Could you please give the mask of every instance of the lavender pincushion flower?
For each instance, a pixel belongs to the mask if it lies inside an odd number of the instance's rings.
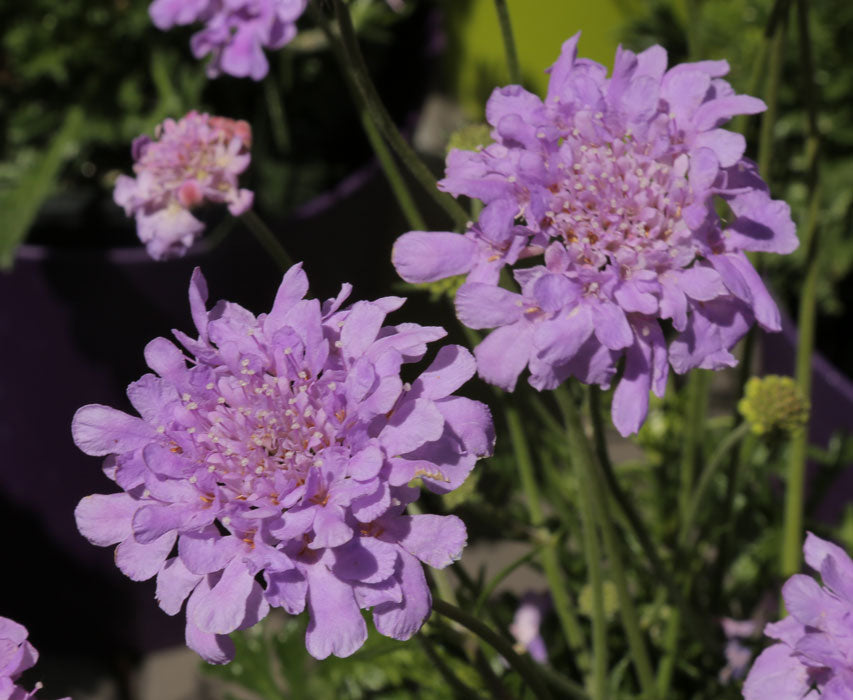
[[[0,697],[4,700],[29,700],[35,697],[37,691],[41,688],[41,683],[37,684],[33,690],[28,692],[16,684],[16,680],[23,672],[34,666],[38,659],[38,654],[34,647],[27,641],[28,633],[26,628],[10,619],[0,616]],[[70,700],[69,697],[62,700]]]
[[[372,608],[376,630],[395,639],[408,639],[420,628],[432,606],[421,563],[441,568],[458,559],[467,539],[465,525],[455,516],[403,514],[420,492],[408,483],[419,476],[426,487],[441,494],[460,486],[480,456],[491,454],[495,435],[487,406],[452,393],[476,372],[473,356],[459,345],[442,346],[430,366],[409,384],[400,380],[401,365],[421,361],[429,343],[446,335],[444,329],[408,323],[384,327],[385,315],[401,306],[403,298],[390,297],[343,306],[351,287],[324,303],[304,298],[309,283],[299,264],[286,273],[270,313],[256,317],[238,305],[224,301],[206,311],[207,286],[198,269],[191,278],[190,303],[198,339],[174,332],[183,349],[160,337],[145,348],[146,362],[153,371],[128,387],[128,396],[141,418],[98,404],[78,410],[71,426],[75,442],[87,454],[107,457],[104,469],[123,491],[85,497],[74,512],[80,532],[98,546],[117,544],[116,565],[134,581],[157,577],[157,596],[161,609],[174,616],[186,601],[186,643],[211,663],[226,663],[235,653],[227,633],[256,624],[273,605],[295,615],[307,607],[311,618],[306,637],[307,650],[316,658],[350,655],[362,645],[367,633],[360,609]]]
[[[670,363],[679,374],[696,367],[718,369],[736,364],[730,350],[756,320],[766,330],[780,330],[779,311],[743,251],[790,253],[798,244],[788,205],[772,199],[753,162],[743,157],[745,138],[719,127],[735,114],[753,114],[766,108],[758,98],[737,95],[721,77],[729,71],[726,61],[687,62],[666,70],[667,54],[657,45],[637,55],[620,47],[611,79],[602,65],[576,56],[578,34],[566,42],[553,68],[545,101],[515,85],[494,90],[485,110],[495,142],[477,151],[451,150],[440,189],[484,201],[484,211],[464,235],[445,232],[409,232],[396,241],[392,258],[399,275],[409,282],[429,282],[455,275],[468,275],[456,296],[457,316],[472,329],[496,328],[476,349],[479,373],[487,381],[512,391],[523,368],[530,367],[530,383],[539,390],[554,388],[570,376],[607,388],[616,374],[618,359],[625,357],[625,370],[613,399],[613,421],[623,436],[637,431],[648,413],[648,392],[664,393]],[[497,286],[499,272],[512,265],[520,294]],[[734,216],[725,226],[716,213],[715,200],[724,200]],[[668,347],[659,321],[669,319],[677,333]],[[518,268],[518,261],[541,255],[543,264]]]
[[[166,30],[174,26],[203,22],[204,28],[192,36],[191,49],[198,59],[210,53],[213,57],[206,68],[211,79],[225,73],[237,77],[248,77],[259,81],[268,73],[269,65],[263,49],[279,49],[293,39],[297,33],[296,22],[307,7],[307,0],[154,0],[149,9],[150,18],[159,29]]]
[[[808,532],[804,548],[806,563],[821,575],[823,587],[809,576],[798,574],[790,578],[783,587],[783,596],[789,616],[779,622],[766,625],[765,634],[779,642],[764,650],[754,663],[744,684],[743,693],[746,700],[848,700],[853,696],[853,560],[839,547]]]
[[[234,217],[244,213],[253,205],[253,192],[238,187],[238,177],[250,164],[251,129],[248,123],[191,111],[178,121],[168,119],[158,126],[154,141],[144,134],[133,141],[133,151],[135,179],[121,174],[115,183],[114,199],[128,214],[136,217],[138,235],[152,257],[159,260],[183,255],[196,238],[204,231],[204,225],[189,212],[204,202],[225,203]]]

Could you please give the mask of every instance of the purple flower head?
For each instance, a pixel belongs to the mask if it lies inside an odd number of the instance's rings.
[[[794,575],[784,585],[782,591],[789,617],[766,626],[765,634],[778,642],[765,650],[755,661],[744,684],[743,691],[746,700],[847,700],[853,696],[853,562],[841,548],[808,532],[804,548],[807,565],[820,573],[823,585],[806,575]]]
[[[734,680],[740,680],[746,675],[752,656],[752,652],[750,648],[743,644],[742,640],[752,637],[758,631],[758,626],[753,620],[737,620],[730,618],[722,618],[721,623],[726,640],[724,651],[726,662],[725,666],[719,671],[718,677],[721,683],[727,684]]]
[[[465,273],[468,279],[456,295],[458,317],[471,328],[496,328],[476,350],[479,374],[487,381],[512,391],[523,368],[529,367],[531,384],[538,389],[552,389],[571,376],[606,387],[612,382],[620,358],[625,357],[624,372],[613,400],[613,421],[623,436],[638,431],[647,413],[649,391],[664,393],[670,364],[679,374],[694,368],[719,369],[736,363],[730,349],[755,321],[768,330],[780,329],[778,309],[743,251],[791,252],[798,244],[788,205],[771,198],[753,163],[744,157],[744,137],[719,127],[733,115],[757,113],[766,107],[758,98],[737,95],[721,77],[729,70],[725,60],[680,64],[666,71],[667,53],[658,45],[638,54],[619,48],[611,78],[602,65],[576,56],[578,34],[565,43],[560,57],[550,70],[550,86],[544,100],[515,85],[494,90],[485,110],[495,142],[475,151],[451,150],[439,188],[456,196],[465,195],[485,203],[478,220],[463,234],[410,231],[396,242],[392,259],[399,274],[409,282],[427,282]],[[518,293],[497,286],[500,270],[512,265]],[[715,202],[722,200],[733,213],[725,224],[716,213]],[[668,319],[677,333],[668,346],[659,322]],[[538,264],[519,267],[518,261],[538,257]]]
[[[35,688],[28,692],[17,685],[16,681],[21,673],[34,666],[38,659],[38,654],[34,647],[27,641],[28,633],[25,627],[5,617],[0,617],[0,697],[4,700],[28,700],[35,697],[36,693],[41,687],[40,683],[36,684]],[[62,700],[70,700],[69,697]]]
[[[192,51],[198,59],[210,54],[212,59],[207,66],[208,77],[214,78],[224,73],[237,77],[248,77],[259,81],[268,73],[269,65],[263,49],[279,49],[293,39],[297,33],[296,22],[307,7],[307,0],[154,0],[148,9],[151,19],[159,29],[166,30],[178,25],[185,25],[200,22],[205,26],[191,38]]]
[[[522,598],[518,607],[515,612],[509,631],[515,640],[518,653],[528,652],[533,659],[539,663],[546,664],[548,659],[547,648],[541,633],[541,628],[544,616],[551,610],[551,601],[549,593],[541,593],[527,592]]]
[[[413,636],[432,606],[421,563],[443,568],[459,557],[467,539],[464,523],[457,516],[405,515],[405,507],[420,495],[410,482],[420,477],[425,487],[440,494],[459,487],[480,457],[491,453],[495,436],[487,406],[452,393],[475,373],[475,360],[462,346],[443,346],[427,369],[409,384],[400,378],[401,366],[422,360],[428,343],[446,335],[444,329],[408,323],[386,327],[384,319],[405,301],[395,296],[343,306],[352,288],[345,284],[338,296],[323,303],[305,297],[309,283],[299,264],[286,273],[270,313],[256,316],[237,304],[220,302],[208,312],[206,282],[197,269],[190,284],[190,305],[199,338],[174,331],[181,348],[163,337],[152,340],[145,349],[146,362],[153,371],[128,387],[128,397],[141,418],[101,405],[87,405],[76,412],[71,429],[76,444],[87,454],[107,457],[103,470],[123,491],[83,498],[75,512],[79,531],[95,545],[116,547],[116,565],[134,581],[157,577],[157,599],[164,612],[177,615],[186,599],[186,643],[211,663],[226,663],[235,653],[227,633],[256,624],[273,605],[295,615],[308,607],[307,649],[315,658],[350,655],[362,645],[368,633],[360,609],[372,608],[377,631],[399,640]]]
[[[204,230],[204,225],[189,212],[204,202],[225,203],[235,217],[252,207],[253,192],[238,187],[238,177],[250,164],[251,129],[248,123],[191,111],[177,122],[169,118],[158,127],[154,141],[144,135],[134,140],[132,150],[136,178],[120,175],[116,183],[113,200],[124,208],[126,215],[136,217],[138,235],[152,257],[158,260],[183,255],[193,242]]]

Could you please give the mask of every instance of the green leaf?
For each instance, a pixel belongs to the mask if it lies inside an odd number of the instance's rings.
[[[15,251],[27,234],[43,202],[54,190],[61,167],[75,152],[78,135],[83,123],[83,110],[79,107],[71,107],[62,126],[45,151],[36,158],[32,162],[21,174],[17,183],[8,189],[0,190],[0,211],[4,212],[4,224],[0,231],[0,267],[7,269],[12,266]]]

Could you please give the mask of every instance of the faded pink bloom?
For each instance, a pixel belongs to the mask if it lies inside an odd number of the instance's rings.
[[[122,175],[117,179],[113,198],[128,214],[136,217],[138,235],[152,257],[157,260],[181,256],[203,231],[205,226],[189,212],[205,202],[225,203],[233,215],[238,216],[251,208],[254,193],[238,187],[238,177],[250,164],[251,129],[248,123],[191,111],[180,120],[168,119],[158,126],[153,140],[145,134],[134,140],[132,150],[136,178]]]

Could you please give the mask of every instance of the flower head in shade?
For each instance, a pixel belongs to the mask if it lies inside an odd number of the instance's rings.
[[[225,203],[233,215],[238,216],[251,208],[254,193],[238,187],[238,177],[250,164],[251,129],[248,123],[191,111],[178,121],[168,119],[159,126],[153,140],[144,134],[133,141],[133,151],[135,179],[122,174],[116,181],[114,199],[128,214],[136,217],[138,235],[152,257],[158,260],[182,255],[204,229],[203,225],[190,211],[205,202]]]
[[[152,20],[160,30],[167,30],[177,25],[187,25],[200,22],[205,26],[191,38],[191,49],[198,59],[210,54],[212,58],[206,68],[211,79],[224,73],[237,77],[248,77],[259,81],[268,73],[269,65],[263,49],[277,50],[291,41],[297,33],[296,22],[307,7],[307,0],[155,0],[148,9]]]
[[[40,683],[31,691],[26,691],[15,682],[23,672],[34,666],[38,659],[38,654],[34,647],[27,641],[28,633],[25,627],[5,617],[0,617],[0,698],[7,700],[28,700],[35,697],[36,693],[41,687]],[[62,700],[70,700],[69,697]]]
[[[807,565],[821,574],[823,586],[808,575],[795,575],[786,582],[782,591],[789,617],[766,626],[765,634],[779,642],[764,650],[752,666],[743,688],[745,700],[846,700],[853,697],[853,562],[841,548],[808,532],[804,548]]]
[[[547,648],[541,633],[541,628],[544,616],[551,610],[551,601],[549,593],[542,593],[526,592],[522,598],[510,625],[509,630],[515,641],[516,650],[520,653],[528,652],[533,659],[539,663],[547,663],[548,657]]]
[[[83,498],[75,513],[80,532],[97,546],[117,544],[116,565],[134,581],[157,577],[157,598],[164,612],[177,615],[186,599],[186,643],[210,662],[223,663],[234,655],[228,633],[256,624],[273,605],[295,615],[308,607],[307,649],[316,658],[350,655],[363,644],[367,633],[360,609],[372,608],[376,630],[395,639],[408,639],[422,625],[432,606],[421,563],[441,568],[457,560],[467,540],[465,526],[456,516],[406,515],[404,510],[420,493],[408,483],[419,476],[427,488],[441,494],[461,485],[479,457],[491,454],[495,435],[487,406],[453,394],[475,371],[474,358],[461,346],[442,346],[427,369],[409,383],[401,380],[401,366],[422,360],[428,343],[446,335],[444,329],[413,324],[383,325],[387,314],[402,306],[403,298],[390,297],[343,306],[351,287],[324,303],[305,297],[309,283],[299,264],[286,273],[270,313],[256,316],[238,305],[222,301],[208,312],[206,283],[198,270],[191,279],[190,304],[199,338],[174,332],[182,348],[162,337],[149,342],[144,354],[152,371],[128,387],[128,395],[140,418],[99,404],[78,410],[71,425],[75,442],[86,454],[107,456],[104,469],[122,491]]]
[[[764,110],[761,100],[736,94],[721,77],[729,70],[725,60],[681,64],[667,70],[667,53],[658,45],[638,54],[619,48],[611,78],[602,65],[576,56],[577,36],[568,40],[550,72],[549,92],[544,100],[514,85],[494,90],[485,110],[495,142],[474,151],[451,150],[440,190],[481,200],[486,206],[464,235],[445,232],[408,232],[396,242],[392,258],[399,274],[409,282],[426,282],[466,273],[467,281],[456,295],[457,315],[469,328],[494,330],[476,350],[479,372],[485,380],[511,391],[526,366],[536,389],[552,389],[571,376],[607,388],[616,374],[618,360],[625,356],[624,372],[613,400],[613,422],[623,435],[635,432],[646,417],[649,390],[663,395],[670,365],[680,374],[695,367],[718,369],[736,364],[730,349],[755,321],[768,330],[780,329],[778,309],[743,251],[791,252],[798,244],[788,205],[772,199],[754,164],[745,158],[743,136],[720,128],[731,116]],[[518,292],[497,286],[502,267],[512,265]],[[677,332],[668,345],[660,325],[668,320]],[[731,213],[723,220],[717,215],[716,202],[723,201]]]
[[[753,653],[751,649],[744,644],[742,640],[751,638],[759,629],[758,625],[752,620],[737,620],[730,618],[722,618],[721,623],[726,640],[724,651],[726,662],[725,666],[719,671],[718,678],[721,683],[727,684],[735,680],[739,680],[746,676]]]

